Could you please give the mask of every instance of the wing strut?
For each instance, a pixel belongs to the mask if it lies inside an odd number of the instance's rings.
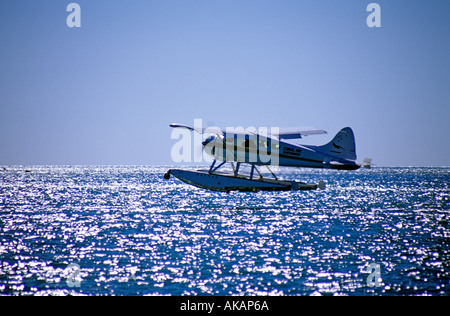
[[[209,170],[210,175],[211,174],[213,173],[221,167],[227,162],[225,161],[224,161],[218,165],[218,166],[214,168],[214,166],[216,162],[216,160],[214,160]]]
[[[278,179],[276,176],[269,167],[267,164],[266,167],[271,174],[275,179],[275,180],[279,180]]]

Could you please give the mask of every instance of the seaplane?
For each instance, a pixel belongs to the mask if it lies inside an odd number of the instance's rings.
[[[276,128],[259,128],[238,129],[211,127],[206,128],[173,123],[170,127],[183,129],[202,134],[202,150],[211,157],[212,162],[209,169],[190,170],[170,169],[163,175],[167,181],[171,175],[186,183],[200,188],[225,192],[236,191],[247,192],[270,191],[291,191],[325,189],[325,184],[322,180],[315,184],[279,179],[271,169],[275,167],[322,168],[340,170],[355,170],[363,166],[357,162],[354,133],[350,127],[346,127],[340,130],[331,141],[321,146],[305,145],[297,144],[293,140],[312,135],[328,134],[325,130],[310,127]],[[224,171],[223,167],[227,164],[231,165],[231,169]],[[250,168],[250,172],[245,173],[241,170]],[[268,172],[263,173],[261,168],[266,168]]]

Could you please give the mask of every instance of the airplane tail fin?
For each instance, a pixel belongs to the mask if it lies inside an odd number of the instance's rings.
[[[317,149],[322,152],[341,159],[356,160],[357,158],[356,153],[354,133],[350,127],[346,127],[341,129],[332,140],[332,141],[322,146],[319,146]]]

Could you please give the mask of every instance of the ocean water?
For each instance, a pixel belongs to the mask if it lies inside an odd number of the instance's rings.
[[[187,185],[176,179],[164,180],[163,175],[169,166],[12,166],[0,171],[0,295],[434,295],[445,296],[450,294],[450,168],[377,168],[354,171],[306,170],[280,174],[283,178],[315,182],[323,179],[328,187],[323,191],[242,193],[234,192],[228,194],[208,191]]]

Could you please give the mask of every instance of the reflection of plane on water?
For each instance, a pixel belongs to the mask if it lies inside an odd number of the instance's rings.
[[[174,128],[182,128],[209,135],[202,143],[204,151],[214,159],[209,169],[193,171],[174,169],[168,170],[164,177],[168,180],[173,175],[183,181],[198,187],[219,191],[271,191],[294,190],[313,190],[319,188],[323,189],[325,184],[321,181],[317,184],[308,184],[303,182],[279,180],[269,167],[273,166],[319,168],[325,168],[341,170],[357,170],[361,165],[356,162],[355,139],[352,129],[348,127],[342,128],[329,143],[319,146],[293,144],[288,140],[302,138],[302,136],[326,134],[324,130],[312,128],[279,128],[276,133],[260,133],[253,131],[228,132],[217,128],[197,128],[179,124],[170,124]],[[251,167],[249,176],[239,172],[243,163]],[[233,172],[226,173],[218,170],[227,163],[231,164]],[[264,177],[258,167],[266,167],[273,178]],[[367,164],[368,160],[363,161]]]

